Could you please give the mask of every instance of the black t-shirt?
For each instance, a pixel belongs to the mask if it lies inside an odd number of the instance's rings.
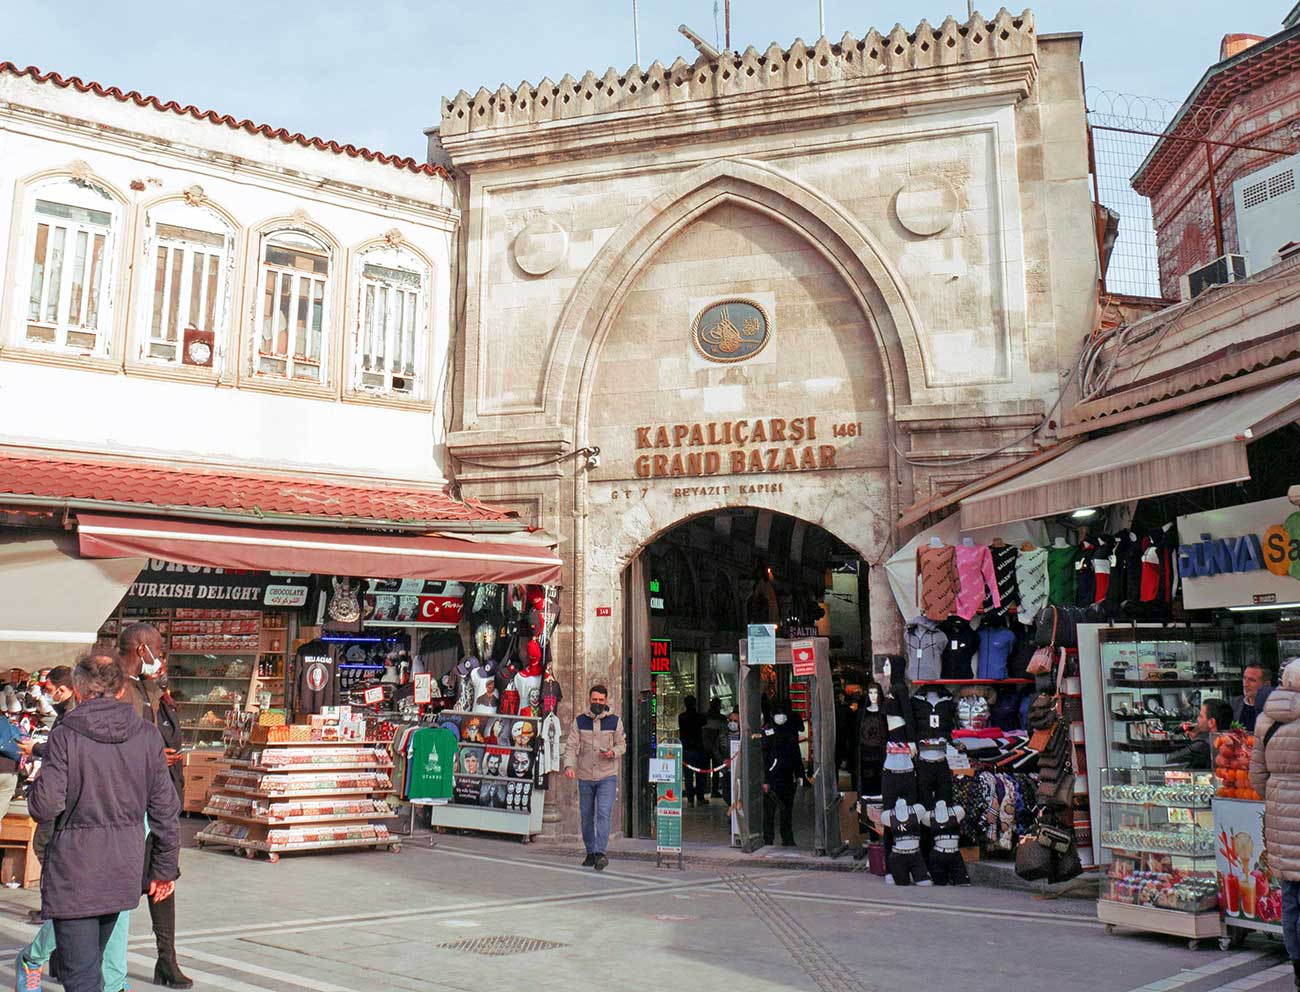
[[[328,647],[323,641],[316,639],[300,647],[295,656],[297,699],[297,711],[301,714],[318,714],[322,707],[338,705],[338,676],[337,667]]]

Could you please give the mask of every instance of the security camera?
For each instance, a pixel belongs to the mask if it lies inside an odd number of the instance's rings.
[[[600,456],[600,447],[593,447],[588,449],[586,464],[588,469],[594,469],[599,467],[601,461]]]
[[[700,54],[713,61],[720,59],[721,53],[683,23],[678,28],[679,32],[688,39]]]

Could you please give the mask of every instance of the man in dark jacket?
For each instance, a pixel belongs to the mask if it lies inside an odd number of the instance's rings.
[[[50,735],[42,768],[28,793],[29,812],[39,822],[55,821],[41,880],[42,914],[53,922],[56,941],[62,959],[64,992],[100,992],[102,954],[120,914],[138,905],[145,868],[145,815],[154,840],[147,893],[152,901],[170,897],[178,871],[179,835],[179,800],[168,771],[160,733],[119,699],[126,681],[117,659],[92,655],[80,660],[73,674],[77,706]]]
[[[761,734],[764,777],[763,789],[764,793],[763,828],[765,845],[773,845],[775,821],[779,813],[782,846],[794,846],[793,807],[798,780],[805,779],[803,761],[798,742],[798,733],[788,705],[783,703],[775,708],[770,723],[764,726]]]

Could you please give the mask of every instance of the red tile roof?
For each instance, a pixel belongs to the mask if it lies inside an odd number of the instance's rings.
[[[302,134],[245,119],[241,120],[209,110],[203,110],[192,105],[184,106],[133,90],[125,91],[117,87],[107,87],[95,81],[87,81],[75,76],[63,76],[56,72],[45,72],[34,66],[20,67],[13,62],[0,62],[0,72],[22,77],[28,77],[39,83],[50,83],[61,88],[71,87],[82,93],[90,92],[102,97],[110,97],[121,102],[202,120],[289,143],[364,159],[422,174],[450,178],[443,167],[420,162],[412,157],[403,157]]]
[[[95,500],[150,508],[197,509],[266,517],[269,524],[278,516],[357,519],[356,526],[365,527],[365,521],[429,524],[433,530],[440,523],[509,520],[509,515],[474,501],[458,501],[440,489],[409,485],[373,485],[180,466],[140,461],[57,458],[0,451],[0,507],[6,494],[45,497],[54,500]]]

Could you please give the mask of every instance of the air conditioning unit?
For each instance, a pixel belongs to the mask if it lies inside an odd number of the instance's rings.
[[[1300,156],[1292,155],[1269,164],[1234,181],[1233,188],[1236,225],[1240,252],[1247,257],[1249,272],[1257,273],[1278,263],[1281,259],[1281,248],[1300,238],[1300,183],[1296,182],[1300,169]]]
[[[1212,287],[1227,284],[1245,279],[1247,272],[1246,257],[1238,254],[1225,254],[1204,265],[1191,270],[1180,277],[1180,298],[1184,301],[1193,299]]]

